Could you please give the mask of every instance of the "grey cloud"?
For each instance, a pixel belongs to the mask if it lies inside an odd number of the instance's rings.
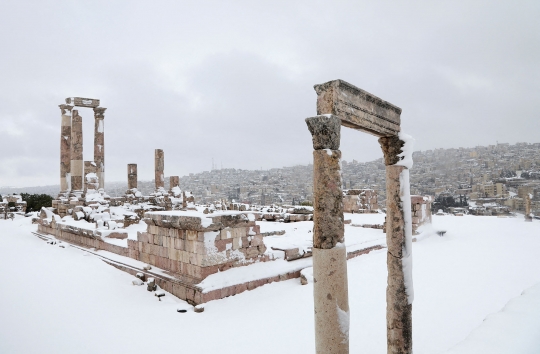
[[[10,152],[0,156],[0,185],[28,185],[57,183],[59,153],[58,149],[60,113],[57,105],[70,95],[100,98],[106,110],[106,135],[107,180],[125,180],[125,164],[138,162],[141,178],[152,179],[153,149],[164,148],[166,159],[166,174],[183,174],[210,169],[212,157],[218,166],[241,168],[269,168],[311,162],[310,137],[303,119],[315,114],[314,84],[341,78],[403,108],[403,130],[416,137],[416,149],[484,145],[498,142],[538,141],[540,76],[540,45],[539,2],[495,3],[480,1],[437,2],[275,1],[270,4],[244,1],[175,2],[115,1],[76,2],[70,1],[3,2],[0,6],[0,33],[2,82],[0,86],[0,138]],[[342,147],[345,159],[370,160],[382,156],[375,138],[344,129]],[[85,123],[85,159],[91,159],[92,111],[81,110]]]

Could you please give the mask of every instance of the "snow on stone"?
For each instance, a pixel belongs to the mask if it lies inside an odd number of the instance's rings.
[[[336,303],[336,309],[338,317],[338,321],[343,340],[342,343],[346,343],[349,341],[350,319],[350,311],[343,311]]]
[[[400,131],[399,138],[405,143],[402,149],[402,153],[398,155],[402,159],[394,165],[404,166],[411,170],[413,165],[413,161],[412,154],[413,156],[414,143],[415,139],[411,136]]]
[[[412,270],[413,263],[412,250],[412,216],[410,192],[409,169],[407,168],[400,173],[400,192],[401,206],[403,211],[404,223],[405,223],[404,228],[405,240],[403,249],[402,264],[406,291],[408,298],[408,303],[412,305],[414,298],[414,292]]]

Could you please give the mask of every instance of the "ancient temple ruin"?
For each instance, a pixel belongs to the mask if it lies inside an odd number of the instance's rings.
[[[413,299],[412,278],[412,223],[408,168],[412,167],[412,150],[410,138],[400,133],[400,108],[342,80],[334,80],[314,87],[317,94],[317,116],[305,119],[313,138],[314,200],[313,262],[314,272],[315,339],[317,353],[349,353],[348,325],[349,317],[346,254],[344,243],[343,193],[340,171],[341,167],[340,134],[341,125],[377,136],[383,152],[386,166],[386,179],[387,211],[386,224],[388,281],[387,294],[387,344],[389,353],[412,353],[412,303]]]

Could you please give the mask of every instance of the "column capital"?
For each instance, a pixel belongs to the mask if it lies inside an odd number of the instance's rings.
[[[94,109],[93,107],[94,115],[95,119],[103,119],[105,111],[108,108],[100,107],[95,107]]]
[[[309,130],[312,135],[313,145],[314,150],[330,149],[331,150],[339,150],[340,144],[340,135],[341,121],[339,117],[329,114],[327,115],[323,115],[307,118],[305,120]]]
[[[61,109],[61,113],[64,114],[65,114],[67,109],[70,113],[73,108],[73,106],[66,104],[60,104],[59,107]]]
[[[393,136],[383,137],[379,138],[378,141],[384,154],[385,164],[387,166],[395,165],[398,162],[404,158],[397,155],[401,154],[403,152],[402,149],[405,144],[405,141],[400,140],[399,136],[395,135],[397,136]]]

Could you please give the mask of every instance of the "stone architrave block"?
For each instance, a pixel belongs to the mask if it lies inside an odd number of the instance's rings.
[[[79,107],[85,107],[92,108],[99,107],[100,103],[100,99],[96,99],[77,97],[69,97],[71,98],[66,98],[65,102],[67,104]]]
[[[391,136],[399,135],[400,130],[400,120],[401,108],[381,99],[374,95],[342,80],[333,80],[323,84],[315,85],[314,88],[317,93],[317,114],[322,115],[331,114],[339,117],[343,126],[367,132],[378,137]]]

